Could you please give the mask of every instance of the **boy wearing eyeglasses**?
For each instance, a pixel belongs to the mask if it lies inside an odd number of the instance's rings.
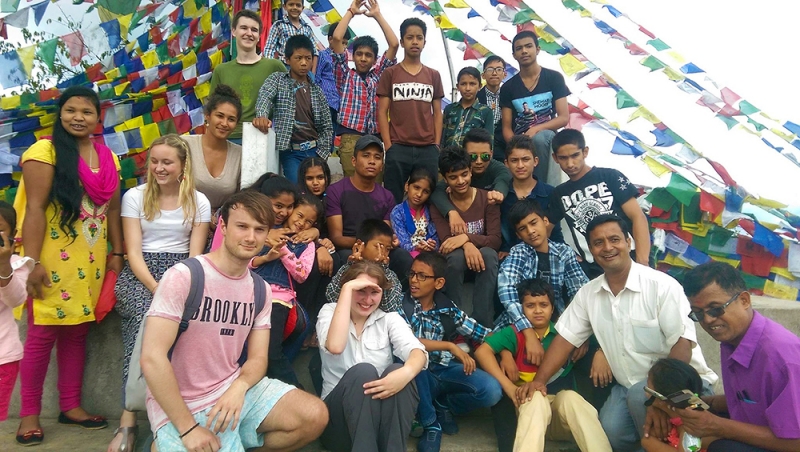
[[[506,75],[506,63],[502,58],[496,55],[491,55],[484,60],[482,77],[486,84],[478,91],[477,98],[480,103],[487,106],[493,110],[494,120],[494,158],[502,162],[505,156],[506,144],[502,131],[502,118],[499,97],[501,85]]]
[[[488,200],[490,204],[500,205],[508,193],[511,185],[512,177],[510,171],[500,162],[493,159],[492,138],[486,130],[481,128],[475,128],[466,133],[463,139],[463,147],[469,157],[471,176],[471,186],[488,192]],[[448,221],[453,234],[467,233],[466,222],[448,199],[448,184],[444,181],[439,181],[431,197],[431,202]]]
[[[483,325],[491,328],[494,318],[494,302],[498,268],[499,264],[497,251],[501,243],[500,206],[489,201],[489,192],[471,185],[472,177],[470,157],[465,150],[459,147],[448,147],[443,149],[439,159],[439,170],[447,185],[447,199],[464,223],[462,231],[454,232],[445,216],[435,205],[431,207],[431,217],[441,242],[439,250],[447,259],[446,283],[444,291],[457,305],[461,305],[463,283],[467,276],[474,278],[475,286],[473,293],[473,309],[472,316]]]
[[[490,330],[468,316],[441,291],[445,284],[447,258],[436,252],[422,252],[414,259],[409,276],[409,291],[403,299],[403,315],[428,352],[429,358],[428,368],[417,375],[416,380],[420,400],[416,417],[425,430],[419,441],[418,450],[422,452],[439,452],[442,433],[451,435],[458,432],[458,426],[453,417],[480,408],[492,407],[502,398],[502,390],[498,381],[485,372],[476,368],[475,360],[470,356],[466,340],[477,346],[481,344]]]

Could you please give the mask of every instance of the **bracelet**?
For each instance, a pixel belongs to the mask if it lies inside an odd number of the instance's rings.
[[[14,274],[14,270],[13,267],[11,272],[8,276],[4,276],[6,277],[0,275],[0,280],[7,280],[11,279]]]
[[[124,257],[124,253],[111,253],[113,257],[114,256]]]
[[[185,432],[178,437],[181,439],[182,439],[200,425],[200,424],[198,421],[197,423]]]
[[[41,265],[41,264],[40,260],[34,260],[34,266],[37,265]]]

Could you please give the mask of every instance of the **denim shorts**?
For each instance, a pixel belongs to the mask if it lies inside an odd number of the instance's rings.
[[[263,446],[263,433],[257,433],[257,429],[280,399],[295,387],[274,379],[265,378],[246,392],[239,423],[234,431],[229,428],[218,434],[222,444],[219,452],[243,452],[248,449]],[[159,451],[169,452],[185,450],[179,433],[171,422],[159,428],[155,435],[155,441]],[[206,425],[208,419],[207,415],[213,407],[208,408],[193,414],[194,419],[202,426]]]

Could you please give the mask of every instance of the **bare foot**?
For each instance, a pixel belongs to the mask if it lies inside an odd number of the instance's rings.
[[[33,430],[41,430],[41,426],[38,415],[32,415],[21,418],[19,427],[16,435],[21,435],[25,433],[29,432]]]
[[[122,433],[117,433],[113,438],[111,442],[108,447],[107,452],[117,452],[119,449],[122,442]]]

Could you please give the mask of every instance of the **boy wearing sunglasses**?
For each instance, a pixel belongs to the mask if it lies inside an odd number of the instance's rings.
[[[492,142],[492,137],[485,129],[475,128],[466,133],[463,140],[463,147],[469,158],[471,177],[471,186],[488,192],[488,204],[500,205],[508,193],[511,185],[512,176],[509,170],[500,162],[493,159]],[[450,190],[446,181],[439,181],[431,197],[431,202],[447,220],[452,234],[462,234],[467,232],[465,221],[449,200],[448,195]]]

